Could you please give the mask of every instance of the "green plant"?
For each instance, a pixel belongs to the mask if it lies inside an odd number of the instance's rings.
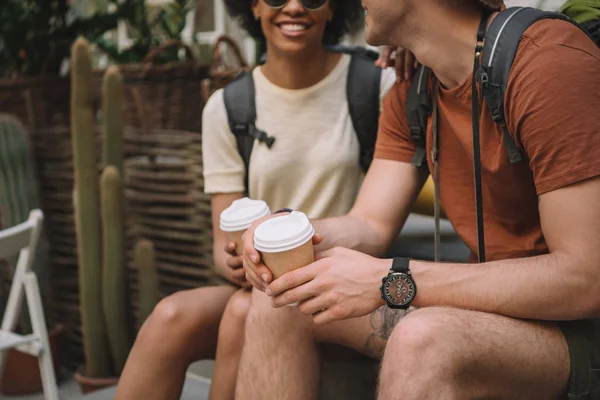
[[[102,274],[102,291],[103,307],[114,370],[118,377],[122,373],[131,345],[131,336],[129,330],[129,323],[126,312],[127,306],[126,291],[125,244],[123,224],[123,184],[118,170],[114,165],[109,165],[104,168],[101,178],[101,208],[103,241]]]
[[[49,74],[58,75],[65,60],[69,58],[72,44],[77,37],[82,36],[93,42],[102,36],[107,32],[116,28],[118,23],[131,9],[131,0],[126,0],[112,12],[98,12],[88,17],[78,16],[70,9],[69,0],[2,0],[0,7],[0,77],[9,76],[27,76]]]
[[[123,99],[124,95],[123,78],[117,66],[111,66],[107,70],[104,76],[102,97],[103,105],[103,137],[104,143],[103,147],[104,161],[105,166],[111,165],[116,167],[121,177],[124,177],[123,162],[123,145]]]
[[[80,302],[82,318],[83,344],[86,361],[86,374],[91,377],[106,377],[111,375],[106,339],[106,332],[102,309],[101,280],[101,249],[98,178],[96,165],[97,159],[93,130],[94,118],[92,92],[92,69],[89,45],[85,39],[79,38],[73,45],[72,55],[71,94],[71,123],[75,178],[74,199],[77,239],[79,274]]]
[[[3,214],[0,223],[0,229],[8,228],[27,221],[30,211],[39,207],[38,188],[32,158],[32,150],[27,131],[21,122],[14,116],[0,113],[0,208]],[[45,265],[47,253],[47,243],[42,235],[39,242],[34,260],[33,269],[37,276],[42,289],[46,289],[46,270]],[[27,304],[23,303],[18,328],[24,334],[32,333],[32,329]],[[8,279],[12,280],[18,256],[8,261]],[[0,308],[0,315],[4,309],[4,308]]]
[[[116,42],[105,37],[97,37],[94,41],[98,48],[109,56],[115,63],[124,64],[135,62],[141,62],[150,51],[166,41],[173,40],[181,40],[181,36],[185,26],[187,14],[194,9],[194,0],[175,0],[159,9],[154,15],[149,11],[145,0],[130,0],[127,8],[118,14],[126,24],[128,33],[133,43],[127,48],[121,50]],[[180,60],[178,48],[170,48],[165,50],[154,59],[157,64]],[[114,4],[118,0],[109,0]]]
[[[159,288],[158,275],[156,265],[154,249],[152,242],[145,239],[141,239],[136,244],[134,252],[134,263],[138,272],[139,290],[139,321],[140,325],[144,322],[151,313],[159,299]]]

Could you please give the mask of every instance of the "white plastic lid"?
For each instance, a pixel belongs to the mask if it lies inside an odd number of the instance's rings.
[[[247,197],[232,202],[231,206],[223,211],[220,216],[220,227],[223,232],[236,232],[245,230],[251,226],[253,222],[260,218],[272,214],[266,202],[259,200],[253,200]]]
[[[273,253],[288,251],[301,246],[313,238],[315,231],[307,216],[301,212],[294,211],[290,214],[270,219],[264,222],[257,227],[254,235],[254,244],[256,249],[262,252]]]

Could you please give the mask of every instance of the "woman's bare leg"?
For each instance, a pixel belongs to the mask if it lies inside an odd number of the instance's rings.
[[[241,289],[233,295],[228,303],[220,325],[215,366],[209,397],[210,400],[234,400],[235,396],[235,384],[237,379],[239,363],[241,358],[243,346],[246,319],[249,309],[251,298],[251,290]]]
[[[119,382],[115,399],[128,400],[136,399],[153,400],[180,399],[186,372],[190,363],[197,360],[214,357],[218,335],[219,323],[228,301],[238,288],[231,286],[219,286],[202,288],[179,292],[161,300],[140,330]]]

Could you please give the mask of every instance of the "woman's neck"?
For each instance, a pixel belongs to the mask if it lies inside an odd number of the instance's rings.
[[[283,54],[277,51],[268,51],[267,61],[262,67],[262,71],[269,81],[278,86],[287,89],[300,89],[310,87],[316,84],[325,78],[336,66],[342,54],[328,52],[320,46],[317,52],[299,54],[297,57],[290,57],[289,54]]]

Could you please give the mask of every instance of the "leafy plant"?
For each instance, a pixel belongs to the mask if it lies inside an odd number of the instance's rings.
[[[50,74],[59,75],[62,64],[70,55],[71,45],[78,36],[84,36],[93,41],[109,30],[116,28],[121,13],[125,12],[130,1],[128,0],[113,13],[96,13],[88,18],[74,17],[70,9],[68,0],[2,0],[0,7],[0,77],[7,76],[26,76]]]
[[[162,43],[172,40],[181,40],[182,33],[185,27],[187,14],[194,9],[194,0],[175,0],[159,9],[158,12],[153,13],[148,9],[145,0],[131,0],[128,9],[121,14],[128,30],[128,34],[131,38],[132,44],[125,49],[121,50],[115,41],[102,37],[93,40],[100,50],[107,54],[113,61],[119,64],[123,64],[142,61],[147,54]],[[178,48],[169,48],[157,55],[155,62],[159,64],[179,60]],[[109,0],[115,3],[116,0]]]
[[[160,9],[151,18],[145,0],[107,0],[90,16],[76,15],[70,7],[70,0],[1,0],[0,5],[0,78],[10,76],[59,75],[63,62],[70,57],[71,46],[77,37],[84,37],[109,56],[113,62],[121,64],[140,61],[154,48],[167,40],[180,39],[186,22],[186,16],[194,7],[194,0],[176,0]],[[116,42],[105,37],[105,33],[116,29],[120,21],[124,21],[132,41],[131,46],[121,50]],[[173,48],[167,50],[157,57],[156,62],[160,63],[178,60],[178,50]]]

